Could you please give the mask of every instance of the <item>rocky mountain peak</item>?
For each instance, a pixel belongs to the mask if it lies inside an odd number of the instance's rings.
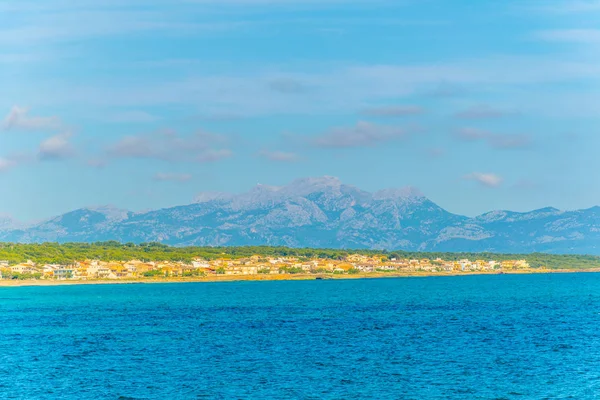
[[[0,231],[2,230],[6,230],[13,229],[17,228],[20,224],[10,216],[8,215],[0,215]]]
[[[230,200],[233,196],[232,194],[221,192],[203,192],[199,194],[198,194],[195,199],[195,203],[206,203],[214,201],[225,201]]]
[[[386,189],[378,191],[373,194],[373,200],[396,200],[408,202],[414,202],[426,200],[426,198],[420,190],[415,187],[407,186],[408,187]]]
[[[450,213],[429,200],[418,189],[411,187],[382,190],[372,193],[344,184],[337,178],[326,176],[298,179],[284,186],[258,185],[245,193],[236,195],[210,192],[200,194],[194,204],[144,212],[133,213],[110,206],[94,207],[76,210],[39,223],[33,223],[16,228],[13,219],[0,216],[0,241],[19,242],[70,241],[91,242],[107,240],[117,240],[123,242],[141,242],[158,241],[172,245],[198,245],[211,246],[240,245],[282,245],[294,247],[362,248],[398,250],[445,251],[489,251],[518,253],[535,251],[600,254],[600,208],[575,211],[560,211],[554,208],[547,208],[526,212],[494,211],[474,218],[470,218]]]
[[[130,212],[128,210],[122,209],[112,205],[101,205],[99,206],[95,206],[82,209],[81,210],[94,212],[99,213],[105,216],[108,220],[115,221],[122,220],[127,218]]]

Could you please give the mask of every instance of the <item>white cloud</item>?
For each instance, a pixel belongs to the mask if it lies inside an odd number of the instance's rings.
[[[156,181],[161,181],[182,182],[186,182],[192,179],[192,175],[190,174],[165,173],[158,173],[154,175],[153,179]]]
[[[113,123],[148,123],[157,121],[159,118],[147,112],[138,110],[132,110],[128,111],[118,112],[114,114],[107,117],[106,120]]]
[[[533,144],[533,140],[530,135],[522,134],[496,134],[489,137],[488,140],[489,145],[493,148],[502,150],[517,149],[521,149],[530,148]]]
[[[471,180],[476,182],[486,187],[494,188],[498,187],[502,184],[504,180],[501,176],[491,173],[474,172],[464,176],[463,179],[467,180]]]
[[[182,35],[207,34],[246,27],[250,25],[270,24],[278,22],[249,18],[240,18],[239,11],[241,7],[264,8],[270,10],[274,7],[301,7],[320,8],[335,5],[347,7],[348,3],[357,4],[369,4],[387,2],[391,0],[169,0],[150,0],[146,1],[130,0],[77,1],[49,0],[31,2],[24,0],[17,2],[3,0],[0,4],[0,15],[6,13],[13,20],[19,21],[19,25],[7,24],[0,28],[0,44],[14,47],[46,44],[67,43],[96,38],[153,32],[160,32],[165,35]]]
[[[545,12],[558,13],[562,13],[566,14],[571,13],[585,13],[597,11],[600,11],[600,0],[560,0],[556,1],[544,0],[542,2],[543,5],[537,8]]]
[[[323,134],[313,138],[311,142],[313,146],[324,148],[342,148],[365,147],[372,147],[376,145],[391,141],[406,139],[412,131],[407,129],[390,126],[379,125],[364,121],[360,121],[354,127],[342,127],[334,128]]]
[[[279,151],[272,151],[264,150],[259,153],[261,157],[271,161],[282,162],[294,162],[299,161],[299,156],[295,153]]]
[[[125,136],[110,147],[107,152],[110,157],[117,158],[129,158],[154,159],[171,162],[193,162],[210,162],[229,157],[233,154],[229,149],[213,148],[214,145],[227,143],[227,139],[223,136],[200,131],[192,135],[182,136],[171,130],[164,130],[145,134]]]
[[[434,147],[427,149],[426,152],[427,155],[432,158],[440,158],[446,155],[446,151],[444,148],[438,147]]]
[[[296,94],[304,92],[307,88],[302,82],[298,80],[293,78],[288,78],[283,77],[279,78],[275,78],[268,83],[268,87],[273,91],[282,93],[287,94]]]
[[[486,130],[476,128],[468,127],[464,127],[456,131],[455,135],[458,139],[466,141],[477,141],[487,139],[493,135],[492,133]]]
[[[0,54],[0,63],[10,65],[17,65],[23,63],[36,62],[40,62],[43,57],[39,54],[27,53],[20,53],[14,52],[16,53],[6,53]]]
[[[106,159],[98,158],[92,158],[87,160],[87,165],[88,165],[95,168],[103,168],[107,165],[107,161]]]
[[[530,135],[522,134],[501,134],[493,133],[489,131],[477,128],[465,127],[456,131],[454,135],[457,139],[468,142],[474,142],[485,141],[491,148],[500,150],[521,149],[530,148],[533,144],[533,140]]]
[[[548,30],[538,31],[535,35],[538,39],[555,42],[576,43],[600,43],[600,29],[563,29],[561,30]]]
[[[2,129],[6,131],[17,130],[32,130],[36,131],[61,129],[62,123],[59,118],[54,116],[50,117],[31,116],[28,108],[14,106],[2,122]]]
[[[397,106],[384,106],[368,108],[363,110],[362,114],[369,116],[378,117],[398,117],[423,114],[425,110],[422,107],[413,105],[401,105]]]
[[[7,156],[0,156],[0,173],[5,172],[13,168],[35,161],[34,155],[27,153],[13,153]]]
[[[200,163],[207,163],[219,161],[233,156],[233,152],[228,149],[208,149],[198,154],[195,160]]]
[[[308,72],[273,72],[278,67],[248,68],[239,74],[198,74],[185,70],[184,78],[149,82],[129,81],[124,85],[85,86],[70,87],[69,83],[58,87],[51,85],[39,85],[28,95],[34,96],[47,104],[68,106],[74,104],[90,107],[143,107],[185,105],[200,110],[206,115],[237,115],[241,116],[329,114],[363,109],[365,105],[430,92],[443,82],[463,88],[466,92],[477,91],[501,90],[506,93],[522,93],[530,85],[575,82],[598,82],[600,78],[600,66],[597,62],[565,58],[534,56],[512,57],[504,56],[433,64],[409,65],[370,65],[354,66],[326,65],[318,71]],[[303,82],[311,90],[295,91],[293,95],[272,89],[268,84],[282,75],[293,81]],[[462,117],[479,118],[499,116],[507,111],[482,108],[465,113]],[[516,96],[511,109],[526,109],[529,105]],[[379,110],[378,114],[397,114],[408,110]],[[560,97],[553,99],[555,110],[561,110]],[[288,84],[287,91],[294,90],[294,85]]]
[[[70,132],[66,132],[51,137],[45,140],[40,144],[38,152],[38,158],[41,160],[57,160],[72,157],[75,153],[74,148],[70,142],[71,134]]]
[[[477,105],[458,112],[455,115],[456,118],[465,119],[483,119],[500,118],[516,114],[511,111],[499,109],[486,105]]]
[[[7,171],[12,168],[16,165],[16,162],[13,160],[5,158],[1,158],[0,156],[0,173],[6,172]]]
[[[20,25],[0,28],[0,44],[14,48],[45,44],[49,45],[64,42],[70,42],[99,37],[113,36],[150,31],[163,31],[169,34],[177,33],[219,29],[218,24],[187,23],[183,17],[178,17],[175,12],[144,11],[127,10],[126,8],[95,8],[91,7],[87,9],[15,11],[12,16],[20,15]]]

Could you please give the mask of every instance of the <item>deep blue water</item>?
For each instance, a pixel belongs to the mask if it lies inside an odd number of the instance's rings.
[[[450,399],[575,399],[600,398],[600,274],[557,274],[553,275],[511,275],[332,281],[202,283],[142,285],[99,285],[55,287],[0,288],[0,398],[35,399],[247,399]]]

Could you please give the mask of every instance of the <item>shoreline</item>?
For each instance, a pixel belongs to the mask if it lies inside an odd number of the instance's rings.
[[[574,273],[598,273],[600,269],[567,269],[555,270],[546,269],[540,270],[505,271],[498,272],[493,271],[437,273],[421,272],[399,273],[367,273],[350,275],[320,274],[284,274],[262,275],[217,275],[205,277],[189,278],[138,279],[88,280],[0,280],[0,288],[23,287],[62,286],[95,285],[151,284],[188,283],[210,283],[246,281],[250,282],[283,281],[330,280],[380,279],[391,278],[416,278],[439,277],[450,277],[492,275],[522,275],[545,274]]]

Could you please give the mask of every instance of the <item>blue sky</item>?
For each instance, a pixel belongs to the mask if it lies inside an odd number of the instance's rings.
[[[0,165],[0,214],[24,220],[40,219],[80,207],[107,204],[138,210],[190,203],[202,191],[243,192],[258,183],[281,185],[299,177],[331,175],[367,190],[413,185],[451,212],[473,215],[493,209],[527,210],[552,205],[566,210],[600,205],[600,156],[600,0],[495,1],[437,0],[159,0],[47,1],[5,0],[0,3]]]

